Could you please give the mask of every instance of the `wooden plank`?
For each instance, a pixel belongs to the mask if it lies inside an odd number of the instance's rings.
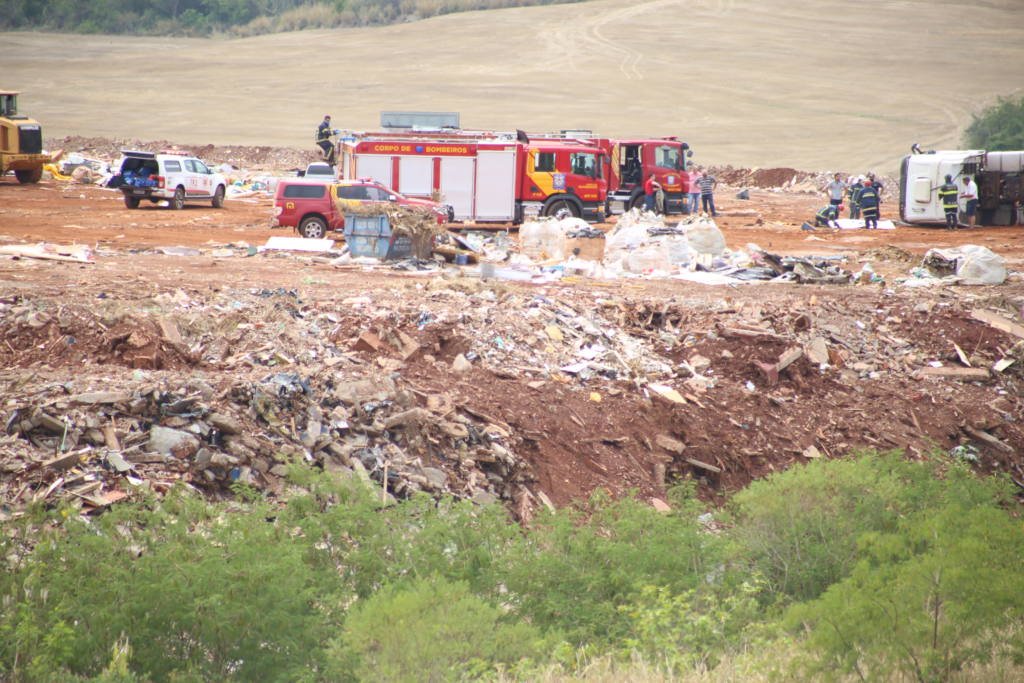
[[[688,463],[694,466],[716,473],[721,473],[722,471],[720,468],[689,457],[683,459]]]
[[[993,446],[1005,452],[1013,453],[1014,449],[1009,445],[990,434],[984,431],[975,429],[964,425],[963,429],[966,433],[983,442]]]
[[[1020,338],[1024,338],[1024,327],[1005,318],[991,311],[983,310],[978,309],[971,312],[971,317],[985,323],[995,328]]]

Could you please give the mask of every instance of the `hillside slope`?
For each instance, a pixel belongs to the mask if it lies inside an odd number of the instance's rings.
[[[774,0],[604,0],[596,2],[468,13],[389,27],[289,33],[233,41],[2,33],[1,87],[23,90],[22,110],[44,122],[46,136],[79,134],[235,144],[312,145],[312,132],[323,113],[332,112],[337,125],[357,129],[374,128],[383,109],[460,111],[464,126],[543,130],[582,126],[615,135],[639,134],[678,135],[692,144],[699,162],[825,169],[892,171],[912,141],[928,147],[954,147],[971,114],[1001,95],[1010,95],[1024,88],[1024,4],[1014,0],[997,0],[971,5],[943,0],[897,2],[821,0],[810,5]]]

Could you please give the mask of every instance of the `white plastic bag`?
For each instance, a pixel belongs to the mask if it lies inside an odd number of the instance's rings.
[[[694,223],[687,228],[686,235],[690,245],[696,253],[708,253],[719,257],[725,249],[725,237],[713,221],[707,219],[698,223]]]

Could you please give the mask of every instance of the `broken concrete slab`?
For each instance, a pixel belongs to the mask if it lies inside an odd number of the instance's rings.
[[[151,450],[165,455],[169,455],[179,458],[185,458],[195,453],[199,447],[199,441],[193,434],[181,430],[155,425],[151,428],[148,445]]]
[[[991,376],[989,370],[984,368],[950,367],[928,367],[922,368],[917,371],[918,376],[948,379],[954,379],[966,381],[981,381],[988,380]]]

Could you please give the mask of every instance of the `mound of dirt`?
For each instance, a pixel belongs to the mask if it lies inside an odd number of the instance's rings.
[[[175,149],[185,151],[212,165],[229,164],[236,167],[251,170],[276,170],[304,168],[310,163],[320,160],[320,154],[316,149],[304,150],[284,147],[262,146],[243,146],[189,145],[172,143],[166,140],[146,141],[136,139],[69,136],[69,137],[46,139],[46,147],[50,150],[64,149],[65,153],[76,152],[88,157],[109,160],[117,159],[123,150],[157,152],[167,149]]]

